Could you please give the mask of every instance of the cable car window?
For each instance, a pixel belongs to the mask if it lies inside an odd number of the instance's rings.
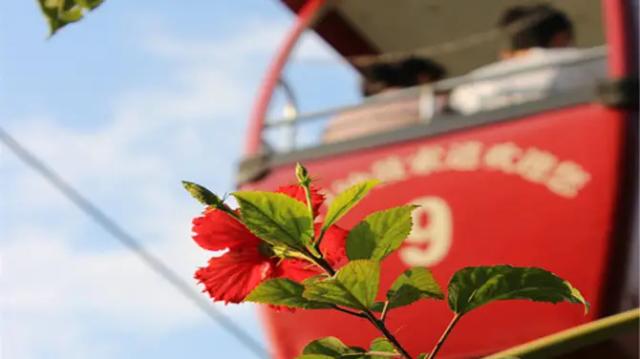
[[[595,93],[598,83],[606,78],[606,50],[602,26],[601,3],[595,0],[570,0],[545,3],[488,1],[476,2],[464,0],[442,1],[403,0],[400,6],[389,7],[384,0],[349,0],[335,3],[336,10],[353,31],[378,52],[373,54],[341,56],[326,55],[312,67],[296,64],[295,58],[286,71],[289,87],[295,89],[296,81],[311,81],[318,84],[313,93],[296,94],[298,108],[284,116],[270,112],[265,139],[273,151],[284,152],[321,144],[342,142],[404,127],[431,123],[519,105],[587,89]],[[321,64],[331,59],[343,65],[332,72]],[[356,88],[361,91],[362,100],[357,100]],[[346,83],[336,83],[338,78],[349,79]]]

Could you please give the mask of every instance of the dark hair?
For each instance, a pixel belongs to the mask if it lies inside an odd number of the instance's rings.
[[[562,32],[566,32],[573,36],[573,25],[569,18],[562,12],[548,5],[542,5],[522,6],[517,6],[507,9],[503,14],[498,25],[509,33],[511,50],[519,50],[534,47],[541,47],[546,48],[550,47],[554,36]]]
[[[415,86],[421,83],[420,78],[421,74],[427,76],[430,82],[437,81],[446,76],[446,71],[443,66],[431,60],[422,58],[411,57],[402,61],[394,63],[377,63],[361,68],[363,77],[361,89],[364,96],[369,96],[374,95],[390,87],[410,87]]]
[[[446,76],[446,69],[441,65],[429,59],[412,57],[405,60],[399,63],[398,67],[400,87],[408,87],[415,86],[421,83],[419,76],[424,75],[428,76],[430,82],[434,82],[440,80]]]
[[[361,91],[364,96],[369,96],[374,95],[389,87],[395,86],[397,74],[397,72],[391,64],[383,63],[376,63],[362,68],[361,70],[363,77],[361,85]]]

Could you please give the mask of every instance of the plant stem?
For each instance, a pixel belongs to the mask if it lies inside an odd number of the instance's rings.
[[[316,250],[320,253],[321,253],[320,249],[320,245],[323,238],[326,232],[326,229],[322,228],[318,237],[314,245]]]
[[[380,320],[383,322],[385,321],[386,317],[389,307],[390,301],[388,300],[387,299],[384,303],[384,305],[380,316]]]
[[[331,276],[334,276],[336,272],[326,260],[322,258],[318,258],[313,256],[311,256],[313,262],[324,270],[325,272]]]
[[[217,209],[222,211],[228,214],[236,220],[237,220],[241,223],[242,223],[241,218],[239,215],[225,204],[224,203],[218,206],[212,206],[208,208],[214,207]]]
[[[309,184],[305,184],[304,183],[303,188],[305,192],[305,196],[307,204],[307,207],[309,214],[313,221],[314,216],[312,204],[311,193],[310,189]]]
[[[342,308],[336,305],[332,305],[333,308],[339,311],[355,316],[363,318],[367,318],[365,314],[361,312],[357,312]]]
[[[375,316],[370,310],[366,309],[359,313],[357,313],[334,306],[334,309],[356,316],[365,318],[381,332],[385,337],[394,347],[403,358],[408,359],[412,359],[411,355],[407,352],[393,335],[386,327],[383,321],[375,317]],[[336,272],[331,266],[331,265],[322,258],[318,258],[310,254],[309,255],[313,262],[324,270],[328,275],[334,276]]]
[[[365,309],[364,313],[366,317],[385,337],[394,347],[400,354],[404,358],[408,359],[412,359],[411,355],[407,352],[389,330],[388,330],[383,322],[375,317],[371,311]]]
[[[439,351],[446,340],[448,336],[458,321],[461,317],[461,315],[456,313],[450,322],[438,341],[429,355],[427,359],[433,359]]]

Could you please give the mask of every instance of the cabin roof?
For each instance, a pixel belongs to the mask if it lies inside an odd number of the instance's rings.
[[[334,2],[320,20],[315,24],[314,30],[343,57],[353,64],[360,60],[367,60],[363,55],[398,54],[416,51],[420,54],[447,65],[450,75],[458,75],[481,65],[494,61],[504,38],[495,35],[496,21],[506,8],[520,4],[531,4],[531,1],[513,0],[395,0],[391,3],[387,0],[343,0]],[[604,44],[604,37],[602,29],[601,2],[597,0],[555,0],[545,2],[567,13],[574,23],[578,47],[589,47]],[[298,11],[307,0],[281,0],[293,13]],[[488,36],[481,36],[493,30],[494,35],[487,40]]]

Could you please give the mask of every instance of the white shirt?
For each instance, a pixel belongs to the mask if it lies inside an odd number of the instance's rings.
[[[563,93],[575,88],[588,86],[595,89],[598,82],[606,77],[606,65],[605,58],[601,56],[597,57],[593,55],[596,49],[585,50],[574,48],[559,48],[555,49],[533,48],[523,55],[494,63],[478,68],[467,75],[469,82],[459,86],[453,90],[450,99],[450,106],[459,112],[465,114],[494,109],[540,99],[559,93]],[[588,59],[588,61],[573,63],[581,59]]]
[[[362,107],[342,112],[330,120],[323,136],[323,142],[333,142],[346,140],[386,131],[420,122],[419,99],[417,94],[414,96],[404,96],[396,97],[397,93],[394,89],[374,96],[368,99]],[[378,99],[382,101],[377,103]]]

